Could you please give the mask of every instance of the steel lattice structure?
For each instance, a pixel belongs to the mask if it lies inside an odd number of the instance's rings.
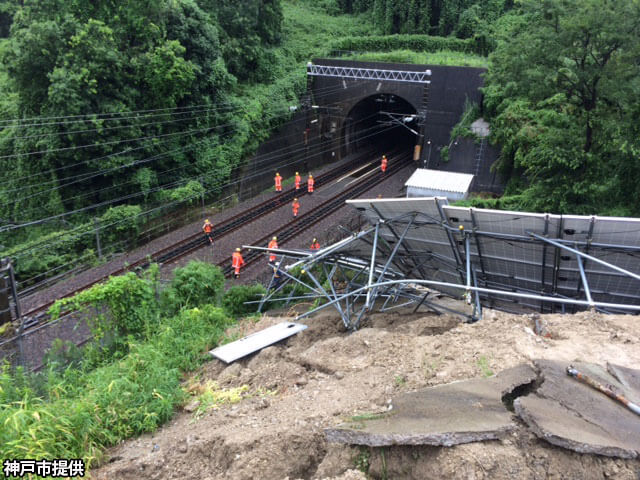
[[[521,212],[507,212],[448,206],[445,199],[423,198],[419,199],[351,200],[347,202],[360,211],[370,223],[369,227],[317,252],[276,249],[281,262],[289,261],[289,266],[276,269],[280,279],[273,276],[259,307],[273,301],[320,300],[324,303],[297,318],[305,317],[331,305],[337,310],[347,328],[357,329],[364,315],[375,309],[383,311],[415,304],[414,312],[423,306],[437,313],[450,312],[462,315],[469,321],[480,320],[483,306],[521,313],[525,309],[547,312],[589,308],[608,313],[640,312],[640,219],[550,215]],[[466,309],[454,310],[432,300],[442,294],[466,301]],[[293,285],[304,287],[306,294],[296,296]],[[262,247],[246,247],[267,251]]]
[[[307,75],[312,76],[321,76],[347,78],[358,79],[383,81],[406,82],[428,84],[430,83],[431,70],[419,71],[386,70],[382,69],[349,67],[339,66],[315,65],[310,62],[307,66]]]

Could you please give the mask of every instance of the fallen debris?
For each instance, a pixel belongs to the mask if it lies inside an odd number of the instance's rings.
[[[503,371],[496,376],[486,379],[475,379],[451,383],[401,395],[393,403],[393,410],[379,415],[353,417],[351,421],[337,427],[326,429],[325,434],[329,441],[349,444],[364,445],[376,447],[394,445],[424,445],[449,446],[478,441],[498,439],[506,433],[516,428],[511,415],[503,403],[502,397],[512,392],[517,388],[535,381],[537,377],[536,372],[529,365],[522,365]]]
[[[567,374],[579,380],[624,405],[636,414],[640,415],[640,406],[637,405],[630,401],[622,395],[613,391],[610,387],[605,386],[599,383],[590,377],[581,373],[573,366],[569,366],[567,369]]]
[[[540,360],[535,362],[545,382],[534,394],[516,399],[514,403],[515,411],[525,422],[537,436],[553,444],[578,452],[625,458],[638,458],[640,454],[640,418],[621,404],[613,402],[582,382],[577,382],[565,374],[565,363],[549,360]],[[599,383],[612,385],[617,391],[626,393],[632,389],[624,385],[602,368],[594,364],[576,363],[576,367],[587,373]]]
[[[283,322],[252,334],[233,342],[227,344],[210,351],[210,354],[226,363],[230,363],[287,338],[306,329],[308,327],[302,324],[289,322]]]

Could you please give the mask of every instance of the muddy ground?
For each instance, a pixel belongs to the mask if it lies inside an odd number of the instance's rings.
[[[640,460],[625,460],[571,452],[539,440],[520,423],[518,429],[499,440],[446,447],[419,447],[361,448],[327,443],[322,430],[350,419],[355,415],[384,411],[396,394],[456,380],[483,377],[540,357],[570,362],[578,360],[604,364],[608,361],[632,368],[640,366],[640,332],[638,317],[588,313],[542,316],[553,339],[534,335],[532,317],[485,310],[483,320],[474,324],[460,323],[457,317],[404,311],[371,315],[360,330],[352,334],[345,332],[337,315],[328,309],[305,321],[309,328],[293,338],[228,366],[214,359],[199,370],[198,381],[215,380],[224,388],[248,385],[246,397],[238,403],[223,406],[196,419],[195,412],[181,411],[158,432],[127,441],[111,449],[104,464],[92,472],[95,479],[325,479],[426,479],[435,478],[494,479],[640,479]],[[273,312],[259,320],[244,321],[233,333],[240,336],[291,318],[291,312]]]

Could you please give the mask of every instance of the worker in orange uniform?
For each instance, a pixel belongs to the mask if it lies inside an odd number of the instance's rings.
[[[276,173],[276,175],[274,179],[275,181],[275,191],[278,192],[282,192],[282,178],[279,173]]]
[[[385,173],[387,168],[388,162],[386,155],[384,155],[382,156],[381,165],[381,170],[384,174]]]
[[[314,180],[311,174],[309,174],[308,181],[308,193],[311,194],[314,192]]]
[[[278,248],[277,237],[274,236],[270,242],[269,241],[268,248],[271,249],[276,249]],[[276,257],[275,253],[271,252],[270,251],[269,259],[269,263],[273,263],[275,261]]]
[[[209,240],[210,244],[213,244],[213,240],[212,233],[213,227],[209,220],[210,219],[206,219],[204,223],[202,228],[206,238]]]
[[[241,249],[237,247],[235,251],[232,255],[232,266],[234,269],[235,274],[235,278],[238,279],[240,274],[240,270],[241,268],[245,263],[245,262],[241,254]]]
[[[295,189],[298,190],[300,189],[301,182],[301,178],[298,171],[297,173],[296,171],[295,176]]]
[[[300,206],[300,205],[297,198],[294,198],[294,201],[292,205],[293,212],[293,216],[296,217],[297,217]]]
[[[316,238],[313,238],[312,242],[310,246],[310,249],[313,250],[318,250],[320,249],[320,245]]]

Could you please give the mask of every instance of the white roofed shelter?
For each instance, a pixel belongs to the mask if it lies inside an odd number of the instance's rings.
[[[473,175],[453,172],[427,169],[417,169],[407,181],[405,184],[408,198],[433,197],[445,197],[450,200],[459,200],[467,198],[470,187],[474,177]]]

